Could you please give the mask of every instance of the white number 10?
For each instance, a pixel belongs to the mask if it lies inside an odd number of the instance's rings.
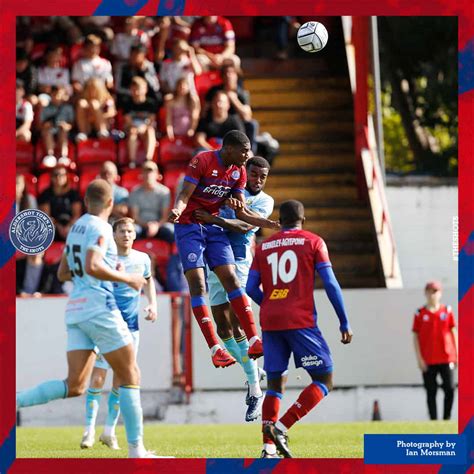
[[[283,283],[288,283],[292,281],[295,277],[297,272],[298,262],[295,252],[291,250],[286,250],[281,256],[278,261],[278,254],[279,253],[275,252],[267,256],[267,262],[271,265],[272,273],[272,277],[273,285],[277,284],[278,276]],[[289,267],[288,272],[286,269],[288,260],[289,262]]]

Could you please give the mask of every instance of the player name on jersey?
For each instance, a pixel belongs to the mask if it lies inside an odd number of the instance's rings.
[[[306,238],[284,238],[282,239],[275,240],[268,242],[266,242],[262,244],[262,250],[266,250],[274,248],[282,247],[287,246],[292,246],[305,245]]]

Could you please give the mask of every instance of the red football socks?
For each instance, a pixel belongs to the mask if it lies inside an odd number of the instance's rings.
[[[240,324],[246,335],[248,340],[258,335],[250,302],[247,296],[244,291],[240,288],[228,293],[229,300],[232,308],[238,319]]]
[[[265,424],[275,423],[278,418],[280,406],[280,399],[282,398],[282,394],[271,390],[267,390],[265,396],[262,408],[262,432]],[[263,442],[269,444],[274,444],[274,442],[269,438],[263,435]]]
[[[323,391],[323,387],[326,388],[321,384],[312,383],[302,391],[296,402],[292,405],[279,421],[289,430],[297,421],[303,417],[317,405],[324,397],[326,393]]]
[[[207,306],[204,297],[192,297],[192,307],[193,313],[202,333],[205,338],[209,348],[211,348],[219,344],[213,323]]]

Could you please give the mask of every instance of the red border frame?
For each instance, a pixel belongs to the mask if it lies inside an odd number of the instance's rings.
[[[245,470],[249,472],[265,472],[286,473],[306,472],[331,473],[432,473],[440,471],[440,466],[365,466],[362,459],[318,459],[284,460],[275,464],[263,464],[259,461],[227,460],[160,460],[154,461],[45,459],[31,460],[20,459],[14,462],[10,470],[15,473],[90,472],[129,472],[154,470],[159,472],[190,473],[221,472],[224,468],[228,474]],[[359,3],[342,0],[323,0],[319,2],[262,0],[256,2],[237,0],[209,0],[205,2],[188,0],[183,11],[187,15],[219,14],[230,15],[343,15],[421,15],[459,16],[459,52],[469,47],[469,41],[474,41],[474,25],[471,18],[473,11],[472,0],[433,0],[423,5],[420,0],[368,0]],[[0,95],[2,106],[0,110],[0,145],[4,161],[0,175],[0,251],[12,258],[11,249],[4,236],[12,215],[14,196],[15,148],[12,116],[14,108],[14,95],[15,15],[91,15],[99,5],[99,0],[84,0],[70,3],[63,0],[50,0],[46,2],[34,2],[23,0],[2,0],[0,45],[3,67],[0,71]],[[6,454],[2,447],[12,440],[15,417],[14,389],[15,383],[15,319],[14,259],[10,258],[0,269],[0,319],[0,371],[2,383],[0,394],[0,458]],[[474,203],[472,187],[474,180],[474,161],[471,136],[473,128],[474,89],[459,95],[459,172],[460,250],[464,247],[474,227]],[[474,415],[474,348],[472,336],[474,332],[474,291],[470,290],[460,302],[459,313],[461,363],[459,369],[459,431],[463,432]],[[149,0],[140,11],[151,15],[157,8],[157,0]],[[172,8],[173,0],[162,0],[163,8]],[[465,466],[462,470],[448,472],[474,472],[473,467]],[[136,4],[138,0],[127,0],[127,5]],[[121,0],[116,0],[118,11]]]

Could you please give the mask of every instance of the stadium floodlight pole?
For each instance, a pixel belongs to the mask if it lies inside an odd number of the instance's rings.
[[[374,80],[375,115],[377,146],[377,150],[384,184],[386,180],[385,167],[384,144],[383,126],[382,117],[381,90],[380,65],[379,47],[378,28],[377,16],[371,16],[371,23],[372,64]]]

